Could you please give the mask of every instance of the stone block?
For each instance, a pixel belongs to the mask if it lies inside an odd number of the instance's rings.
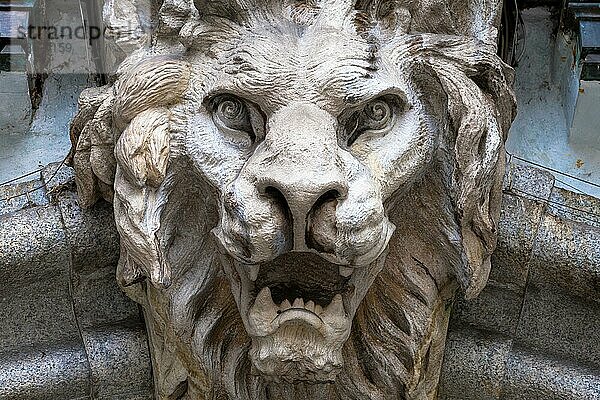
[[[499,233],[497,247],[492,257],[492,269],[490,275],[490,280],[507,285],[513,286],[513,289],[523,291],[526,285],[528,273],[528,264],[540,221],[544,213],[545,205],[541,202],[532,200],[519,195],[507,194],[503,195],[501,214],[498,229]]]
[[[140,315],[139,306],[126,296],[117,285],[116,278],[115,266],[109,266],[89,273],[74,273],[72,279],[72,287],[74,306],[75,312],[78,318],[80,329],[87,329],[99,325],[111,324],[124,320],[140,320]]]
[[[117,264],[119,256],[119,239],[114,220],[112,206],[105,202],[100,202],[89,209],[83,209],[79,206],[76,194],[70,191],[61,192],[58,200],[67,234],[68,241],[72,249],[72,260],[74,272],[83,271],[92,272],[97,269]]]
[[[513,159],[507,167],[508,171],[505,178],[504,191],[520,195],[535,201],[544,200],[548,200],[554,185],[554,176],[550,173],[521,162],[519,160]]]
[[[3,285],[0,297],[0,319],[1,323],[0,336],[0,351],[6,351],[38,346],[49,346],[55,343],[81,343],[81,339],[73,311],[69,290],[68,275],[49,277],[44,281],[35,281],[28,284],[20,283],[16,285]]]
[[[439,391],[439,398],[445,400],[458,399],[481,400],[493,400],[500,399],[502,379],[505,373],[506,363],[511,347],[511,341],[498,336],[490,335],[473,330],[451,331],[447,339]]]
[[[480,330],[486,330],[492,332],[496,332],[511,337],[515,334],[519,321],[523,298],[523,293],[519,290],[515,290],[490,282],[478,297],[468,301],[462,298],[457,300],[454,306],[451,321],[451,327],[459,327],[463,325],[467,325]]]
[[[584,223],[567,220],[551,214],[547,214],[542,221],[532,253],[530,263],[531,285],[562,291],[570,295],[576,295],[587,299],[600,300],[600,227],[595,227]]]
[[[56,207],[49,206],[25,209],[15,213],[0,216],[0,282],[8,283],[29,282],[64,273],[69,269],[69,250],[59,211]]]
[[[82,332],[91,368],[92,385],[94,398],[137,398],[125,396],[132,394],[150,396],[152,392],[151,364],[145,328],[143,322],[135,321],[128,323],[124,321],[119,324],[99,327],[89,330],[83,330]]]
[[[567,363],[564,359],[555,359],[528,352],[520,348],[515,348],[508,358],[501,399],[506,400],[548,400],[552,399],[569,400],[600,400],[600,370]]]
[[[37,179],[25,182],[0,186],[0,215],[13,213],[22,209],[46,205],[49,203],[44,186],[41,180]]]
[[[36,348],[24,347],[14,352],[0,352],[0,399],[5,400],[63,400],[88,399],[90,394],[89,377],[89,369],[85,352],[81,344],[66,343],[56,345],[50,348]]]
[[[551,288],[541,290],[532,285],[527,290],[516,338],[519,342],[525,346],[536,349],[541,352],[575,362],[600,367],[600,303],[561,293]]]
[[[555,187],[552,192],[550,199],[551,202],[548,207],[549,213],[558,217],[598,228],[600,228],[600,199],[589,195],[572,192],[561,188]]]

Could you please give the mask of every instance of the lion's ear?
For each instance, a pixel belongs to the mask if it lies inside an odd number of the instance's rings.
[[[116,143],[123,131],[135,117],[151,109],[162,109],[178,101],[188,84],[190,73],[189,64],[172,58],[162,57],[153,57],[142,60],[122,74],[114,85],[88,89],[82,92],[79,101],[79,110],[71,124],[70,134],[72,143],[70,159],[75,171],[80,204],[84,207],[89,207],[102,198],[109,202],[113,201],[114,192],[113,188],[117,162],[114,153]],[[144,165],[145,171],[133,173],[131,168],[124,167],[134,177],[157,187],[157,180],[163,177],[167,159],[164,155],[166,147],[168,125],[165,111],[155,113],[151,113],[136,122],[132,128],[138,135],[130,134],[127,139],[140,140],[139,146],[132,145],[125,148],[135,148],[146,153],[142,155],[147,161],[138,165]],[[128,162],[134,159],[134,153],[121,151],[121,162],[130,166],[135,165]],[[140,132],[147,128],[155,132],[162,132],[162,134],[144,135]]]

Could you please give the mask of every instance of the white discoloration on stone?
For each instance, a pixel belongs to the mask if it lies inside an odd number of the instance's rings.
[[[198,0],[189,16],[182,2],[165,3],[159,14],[164,27],[156,36],[157,43],[178,31],[186,53],[172,45],[158,45],[150,51],[138,51],[122,64],[116,84],[94,96],[86,96],[73,126],[74,156],[82,197],[88,205],[100,197],[113,200],[122,249],[118,280],[145,305],[148,327],[162,341],[153,345],[158,397],[165,400],[177,392],[174,377],[187,376],[187,398],[289,399],[434,399],[439,372],[450,302],[459,284],[471,298],[485,286],[495,240],[503,162],[503,141],[514,112],[510,69],[496,57],[494,40],[500,1],[455,9],[435,0],[404,7],[395,2],[334,0],[257,2],[250,0],[207,2]],[[134,284],[147,278],[146,286]]]

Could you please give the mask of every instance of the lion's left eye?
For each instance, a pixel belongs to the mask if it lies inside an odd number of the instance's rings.
[[[237,133],[247,134],[253,143],[256,139],[258,133],[259,134],[261,117],[257,107],[243,100],[232,95],[222,95],[215,98],[212,102],[213,118],[216,124],[223,129]]]
[[[354,112],[344,123],[344,137],[347,146],[351,146],[360,136],[366,133],[378,133],[385,134],[393,125],[395,113],[399,107],[399,100],[392,96],[382,96],[367,103],[360,109]]]

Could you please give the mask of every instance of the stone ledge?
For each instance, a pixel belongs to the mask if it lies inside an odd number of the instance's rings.
[[[64,343],[41,349],[34,349],[24,348],[20,351],[7,353],[0,351],[0,399],[7,400],[70,399],[83,398],[90,394],[89,377],[89,368],[86,355],[83,346],[78,346],[73,343]]]
[[[553,399],[570,400],[600,400],[600,370],[580,364],[569,363],[559,358],[549,357],[545,354],[515,345],[513,341],[502,335],[496,335],[476,330],[463,330],[449,333],[446,348],[445,357],[440,385],[439,400],[549,400]]]

